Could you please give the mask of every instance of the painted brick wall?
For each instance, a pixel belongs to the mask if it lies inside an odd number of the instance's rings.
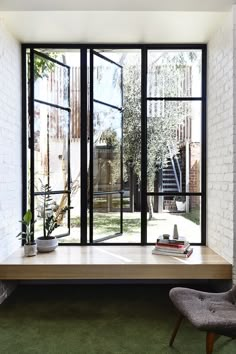
[[[19,244],[19,242],[16,236],[20,229],[20,225],[18,222],[21,218],[21,195],[22,191],[21,182],[21,59],[20,44],[10,34],[4,27],[3,23],[0,22],[0,261],[14,251]]]
[[[233,36],[233,13],[230,13],[225,20],[224,24],[213,36],[208,44],[208,91],[207,150],[207,190],[208,194],[207,209],[207,242],[210,247],[227,260],[232,263],[233,261],[234,235],[234,213],[235,215],[234,200],[235,184],[234,169],[234,111],[233,107],[235,98],[233,97],[234,89],[233,80],[234,64],[233,47],[234,49]]]

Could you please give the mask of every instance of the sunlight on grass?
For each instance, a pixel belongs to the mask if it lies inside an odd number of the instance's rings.
[[[114,233],[119,232],[120,228],[120,214],[114,215],[115,214],[111,215],[100,213],[98,213],[94,215],[94,226],[96,230],[97,233],[101,234]],[[129,218],[125,219],[124,217],[123,222],[123,232],[128,233],[136,233],[140,231],[140,227],[141,223],[140,218]],[[80,225],[80,217],[71,219],[71,227],[79,227]]]

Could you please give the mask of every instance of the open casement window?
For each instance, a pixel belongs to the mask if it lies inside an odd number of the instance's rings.
[[[123,70],[121,65],[95,51],[91,50],[90,55],[90,78],[91,82],[90,89],[90,100],[91,104],[90,111],[90,201],[90,242],[99,242],[122,235],[123,231]],[[103,236],[99,236],[96,229],[100,219],[100,215],[107,214],[107,218],[111,212],[117,212],[120,216],[115,230]]]
[[[53,235],[59,237],[69,235],[70,231],[70,124],[70,67],[42,52],[30,49],[29,102],[29,143],[31,152],[30,165],[30,179],[31,209],[37,222],[35,225],[35,232],[36,236],[42,236],[42,218],[43,214],[42,201],[42,197],[46,194],[43,191],[43,186],[50,185],[50,194],[56,215],[59,215],[57,220],[61,227],[55,229]],[[66,213],[59,213],[65,208],[69,208]]]

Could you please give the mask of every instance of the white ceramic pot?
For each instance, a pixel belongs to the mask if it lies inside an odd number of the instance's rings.
[[[24,255],[27,257],[35,256],[37,253],[37,247],[36,243],[32,244],[25,244],[24,247]]]
[[[176,201],[176,206],[178,211],[185,211],[186,209],[186,202],[178,201]]]
[[[57,248],[58,244],[58,242],[57,238],[53,237],[49,236],[51,237],[46,238],[42,237],[40,237],[36,239],[37,247],[38,252],[42,252],[44,253],[53,251]]]

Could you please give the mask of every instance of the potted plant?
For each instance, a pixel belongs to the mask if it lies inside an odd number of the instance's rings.
[[[176,203],[177,210],[180,211],[185,211],[186,209],[186,201],[185,196],[175,196],[174,199]]]
[[[60,221],[59,221],[68,209],[67,207],[60,209],[55,202],[51,197],[51,188],[48,184],[44,185],[42,183],[42,190],[44,194],[41,198],[41,216],[43,220],[43,236],[36,238],[37,248],[39,252],[50,252],[56,249],[58,245],[58,241],[56,237],[52,236],[52,232],[58,227],[60,226]]]
[[[18,237],[20,236],[24,243],[24,252],[25,256],[35,256],[37,253],[37,247],[36,243],[34,239],[34,233],[32,229],[32,224],[33,226],[34,222],[32,222],[32,212],[29,210],[27,210],[23,217],[24,218],[20,221],[25,227],[25,231],[21,231],[17,236]]]

